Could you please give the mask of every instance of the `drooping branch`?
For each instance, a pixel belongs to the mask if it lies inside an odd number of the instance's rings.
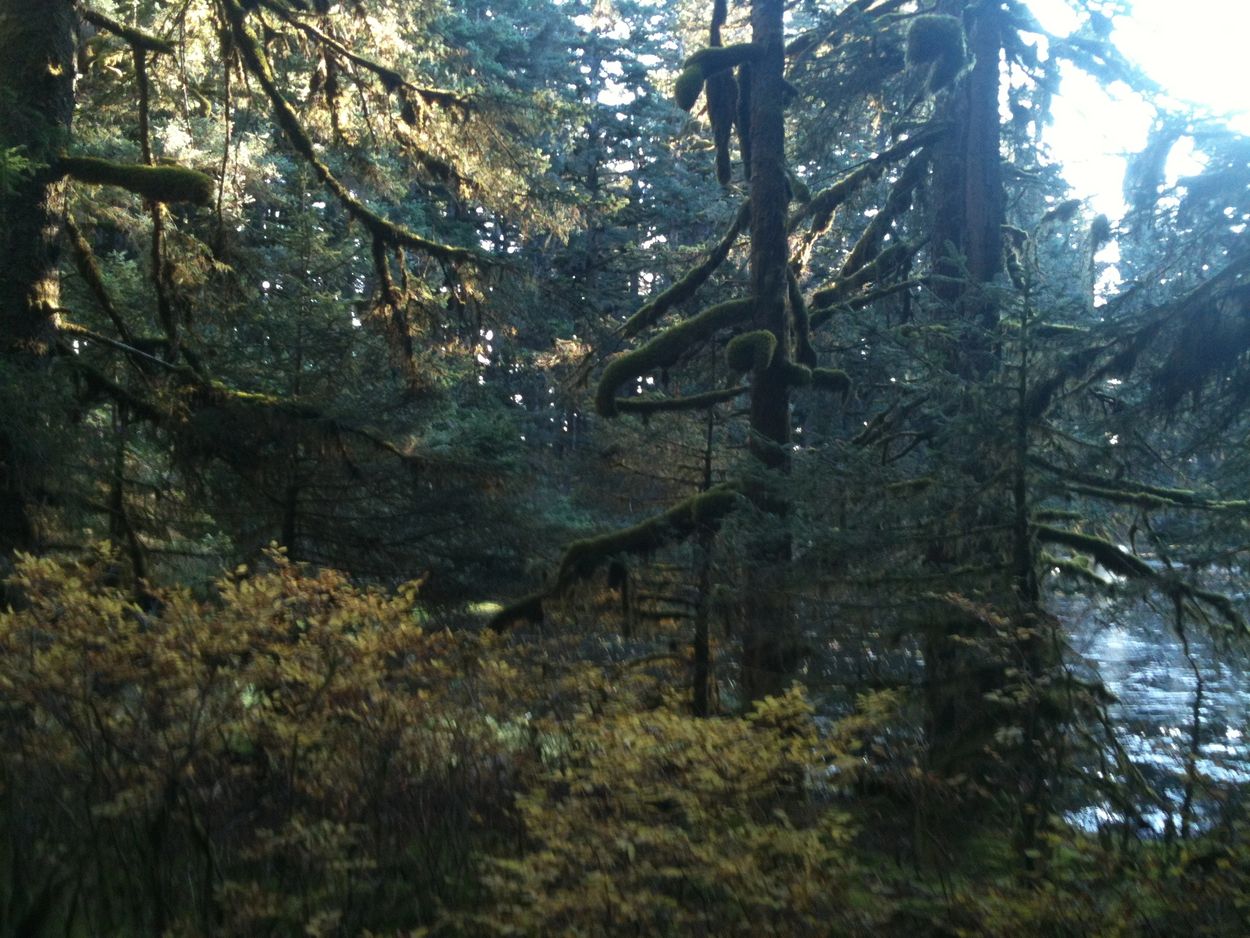
[[[1033,525],[1033,531],[1040,542],[1061,545],[1089,556],[1109,572],[1130,579],[1150,582],[1162,593],[1175,599],[1201,603],[1214,609],[1232,626],[1240,632],[1246,631],[1245,623],[1228,596],[1191,585],[1157,571],[1146,562],[1105,539],[1047,525]]]
[[[1030,464],[1059,480],[1066,490],[1102,500],[1149,509],[1183,509],[1218,512],[1222,511],[1237,512],[1250,510],[1250,501],[1210,499],[1190,490],[1154,486],[1129,480],[1113,480],[1057,466],[1035,455],[1030,457]]]
[[[473,109],[473,104],[466,96],[450,90],[418,85],[409,80],[396,70],[353,51],[340,41],[307,21],[296,16],[276,3],[265,5],[283,20],[326,49],[375,75],[388,93],[405,92],[417,95],[424,103],[467,114]]]
[[[792,232],[807,218],[811,218],[808,239],[814,239],[828,229],[834,212],[862,186],[879,178],[889,166],[939,139],[949,128],[945,123],[931,122],[870,159],[835,183],[815,195],[792,214],[788,223],[788,230]]]
[[[318,156],[312,141],[295,111],[280,90],[265,52],[246,24],[246,12],[237,0],[225,0],[225,6],[230,18],[233,38],[247,70],[257,81],[269,99],[277,121],[291,144],[312,169],[315,175],[339,201],[351,217],[362,224],[372,235],[393,246],[409,247],[437,259],[452,262],[491,263],[490,259],[473,250],[443,244],[421,236],[402,225],[393,222],[367,207],[341,182]]]
[[[644,305],[625,322],[619,331],[619,336],[624,339],[631,338],[658,322],[674,306],[691,298],[725,260],[728,254],[748,224],[750,216],[750,205],[748,200],[740,208],[732,224],[704,261],[689,271],[681,278]]]
[[[671,326],[635,350],[620,354],[610,360],[601,377],[596,393],[596,410],[605,417],[615,416],[617,412],[616,391],[631,378],[654,369],[668,367],[674,364],[684,355],[719,331],[750,319],[754,305],[753,299],[739,299],[721,303],[708,308],[698,314]]]
[[[82,7],[81,15],[84,20],[99,28],[120,37],[136,49],[155,54],[174,54],[176,50],[173,44],[160,38],[123,24],[99,12]]]
[[[104,282],[103,276],[92,248],[71,216],[67,213],[65,217],[65,229],[73,254],[76,268],[86,284],[89,292],[101,310],[110,320],[124,342],[131,343],[131,332],[118,311]]]
[[[493,617],[490,624],[497,630],[505,630],[519,621],[537,621],[541,619],[543,601],[562,593],[575,583],[591,576],[598,567],[613,557],[623,554],[647,554],[687,538],[701,529],[714,528],[739,504],[739,487],[730,483],[724,483],[687,498],[667,511],[630,527],[574,542],[567,547],[559,565],[554,582],[549,588],[527,596],[507,606]]]

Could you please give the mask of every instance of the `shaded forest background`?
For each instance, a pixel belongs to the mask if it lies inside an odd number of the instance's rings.
[[[12,934],[1244,935],[1250,864],[1241,772],[1206,772],[1203,673],[1244,640],[1250,380],[1250,142],[1215,120],[1177,107],[1110,43],[1120,4],[1075,0],[1079,30],[1050,35],[1019,0],[683,1],[0,0],[0,764],[0,933]],[[1197,682],[1177,774],[1154,775],[1127,747],[1097,667],[1068,648],[1073,604],[1151,623],[1182,645]],[[1123,218],[1094,215],[1070,191],[1046,134],[1064,68],[1141,95],[1158,109],[1148,146],[1128,163]],[[1201,171],[1177,179],[1168,158],[1179,146],[1197,152]]]

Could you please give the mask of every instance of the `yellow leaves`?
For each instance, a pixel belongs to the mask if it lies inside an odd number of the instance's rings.
[[[474,920],[479,929],[500,934],[672,933],[757,934],[760,921],[768,921],[779,934],[826,934],[836,917],[837,899],[847,869],[839,854],[851,835],[846,819],[830,810],[810,811],[805,779],[822,773],[834,750],[816,731],[811,705],[799,689],[761,702],[748,717],[693,718],[675,707],[607,713],[580,712],[567,730],[568,743],[558,763],[540,772],[517,805],[535,849],[523,856],[490,860],[486,878],[495,899],[494,907]]]
[[[160,848],[179,863],[126,881],[134,889],[165,875],[168,895],[221,904],[224,933],[359,933],[368,910],[346,899],[368,893],[378,876],[418,876],[430,854],[468,850],[468,813],[455,799],[472,799],[474,810],[494,820],[503,811],[509,752],[529,743],[527,731],[502,736],[487,717],[508,715],[504,706],[484,706],[481,691],[500,696],[520,680],[520,669],[502,657],[506,646],[492,638],[424,632],[414,616],[415,585],[396,596],[354,587],[338,572],[303,568],[272,552],[259,572],[240,569],[219,581],[215,601],[196,600],[184,591],[154,589],[150,612],[110,584],[111,548],[105,547],[78,561],[22,557],[10,583],[25,599],[19,610],[0,612],[0,680],[6,748],[0,752],[0,774],[36,825],[63,825],[68,850],[81,851],[83,830],[101,839],[93,854],[119,870],[147,860],[128,853],[154,830],[182,846]],[[216,897],[200,888],[204,851],[210,849],[223,878]],[[462,826],[451,841],[430,840],[427,831],[445,830],[451,816]],[[138,908],[152,899],[142,894],[127,900]]]

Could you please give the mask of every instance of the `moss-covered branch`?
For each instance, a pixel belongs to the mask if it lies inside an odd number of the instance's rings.
[[[281,92],[262,46],[253,36],[246,23],[246,12],[237,0],[224,0],[231,24],[233,37],[248,72],[255,78],[269,99],[277,122],[294,148],[312,169],[317,177],[344,207],[351,217],[362,224],[375,238],[379,238],[394,246],[410,247],[436,259],[453,262],[470,261],[481,264],[490,263],[490,259],[472,250],[447,245],[425,238],[371,210],[356,198],[317,155],[312,141],[291,105]]]
[[[705,260],[643,306],[624,323],[619,333],[622,338],[631,338],[653,325],[674,306],[691,298],[725,260],[733,246],[749,222],[750,214],[749,202],[745,202],[737,214],[733,223]]]
[[[1163,594],[1177,599],[1203,604],[1212,608],[1227,622],[1240,631],[1246,631],[1245,624],[1233,601],[1226,595],[1197,587],[1157,571],[1144,561],[1105,539],[1045,525],[1035,525],[1034,530],[1039,542],[1064,546],[1089,556],[1109,572],[1131,579],[1151,582]],[[1077,572],[1078,565],[1065,566],[1067,572]]]
[[[711,46],[691,55],[684,64],[683,70],[676,81],[674,94],[676,103],[688,112],[695,104],[705,82],[730,69],[757,60],[762,52],[761,47],[753,43],[742,43],[729,46]]]
[[[685,412],[695,410],[703,410],[730,401],[747,392],[750,388],[746,386],[736,386],[675,398],[635,397],[617,398],[615,402],[616,409],[622,413],[646,416],[657,413]]]
[[[186,202],[201,205],[210,205],[215,191],[215,184],[211,177],[192,169],[170,165],[150,165],[122,163],[94,157],[62,157],[56,166],[63,175],[88,184],[118,186],[155,202],[168,203]]]
[[[390,93],[405,92],[415,94],[425,103],[466,113],[472,110],[472,102],[465,96],[449,90],[418,85],[408,80],[398,71],[353,51],[341,42],[313,25],[275,4],[270,8],[283,20],[326,49],[377,76],[386,91]]]
[[[850,302],[856,305],[863,305],[860,300],[870,301],[881,298],[896,290],[910,288],[911,283],[895,285],[895,289],[882,289],[864,297],[853,297],[854,292],[871,283],[881,281],[897,271],[910,260],[920,247],[918,243],[897,243],[878,254],[875,259],[861,267],[852,275],[816,292],[812,297],[810,320],[811,328],[816,329],[833,316],[837,309]]]
[[[1057,466],[1037,456],[1031,456],[1030,464],[1061,480],[1066,490],[1101,500],[1151,509],[1179,509],[1239,512],[1250,511],[1250,501],[1209,499],[1191,490],[1153,486],[1126,480],[1111,480]]]
[[[850,393],[852,386],[851,378],[846,372],[839,369],[825,368],[814,368],[812,372],[811,384],[815,389],[840,396],[845,397]]]
[[[65,220],[65,230],[74,258],[76,268],[86,284],[89,292],[99,307],[112,322],[122,340],[129,343],[132,336],[127,325],[118,312],[106,285],[93,250],[72,217],[67,213]]]
[[[134,48],[155,54],[174,54],[176,50],[173,44],[160,38],[123,24],[94,10],[83,8],[81,12],[82,18],[98,28],[114,34],[124,40]]]
[[[815,237],[829,228],[834,211],[862,186],[879,178],[890,165],[906,157],[916,150],[934,142],[946,132],[947,125],[940,123],[931,123],[873,157],[829,187],[819,192],[792,214],[787,226],[792,233],[806,218],[811,218],[810,237]]]
[[[560,594],[577,582],[591,576],[597,568],[612,558],[624,554],[647,554],[687,538],[701,529],[715,528],[739,504],[740,494],[737,486],[725,483],[688,498],[661,514],[630,527],[574,542],[567,547],[559,565],[554,583],[547,589],[530,594],[506,606],[491,619],[491,628],[501,631],[520,623],[542,621],[544,601]]]
[[[664,330],[639,348],[619,355],[610,360],[605,368],[596,391],[596,409],[601,415],[609,417],[616,415],[616,393],[625,382],[643,373],[675,364],[681,356],[722,329],[738,324],[750,318],[754,304],[752,299],[740,299],[717,304]]]
[[[1153,579],[1156,573],[1146,562],[1122,549],[1107,539],[1046,525],[1035,525],[1034,530],[1039,542],[1062,545],[1090,556],[1112,573],[1134,579]]]

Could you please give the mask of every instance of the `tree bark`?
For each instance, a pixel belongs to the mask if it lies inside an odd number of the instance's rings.
[[[748,546],[742,676],[744,694],[749,700],[781,690],[793,671],[795,638],[781,578],[790,553],[782,475],[788,470],[791,435],[788,369],[790,361],[791,329],[786,301],[788,250],[786,219],[790,194],[786,171],[784,115],[784,61],[783,0],[756,0],[752,5],[752,40],[764,51],[750,69],[751,208],[750,282],[754,304],[752,328],[769,330],[776,338],[776,350],[771,364],[753,375],[750,412],[750,448],[767,481],[751,496],[767,521]]]
[[[951,322],[961,330],[960,350],[949,366],[968,391],[995,379],[999,372],[998,309],[990,285],[1002,268],[1001,226],[1006,221],[1001,177],[999,100],[1002,17],[996,5],[962,0],[942,0],[938,11],[962,18],[975,62],[971,72],[946,94],[946,112],[953,129],[939,146],[934,165],[931,240],[935,269],[934,291]],[[1001,683],[988,648],[987,626],[969,613],[955,610],[936,616],[925,641],[929,752],[932,765],[937,771],[978,776],[986,734],[994,729],[985,715],[984,694]],[[952,433],[945,461],[982,477],[975,479],[982,494],[948,513],[963,526],[991,525],[1007,519],[1011,508],[1001,487],[987,483],[994,468],[983,452],[985,441],[981,434]],[[1004,584],[987,598],[994,605],[1012,601],[1012,589],[1001,545],[991,540],[973,538],[951,556],[939,556],[936,561],[953,566],[1002,567]],[[961,409],[986,407],[980,394],[961,395]],[[970,427],[980,424],[984,414],[963,413]]]
[[[11,164],[15,156],[31,161],[30,171],[6,175],[7,182],[0,184],[0,393],[15,406],[37,406],[38,386],[45,380],[43,363],[53,338],[60,299],[57,267],[61,222],[55,203],[60,187],[51,168],[68,138],[72,114],[75,59],[75,21],[72,0],[0,0],[0,158]],[[36,537],[30,507],[32,484],[47,468],[30,464],[29,448],[16,420],[0,424],[0,557],[7,558],[13,549],[31,549]]]

